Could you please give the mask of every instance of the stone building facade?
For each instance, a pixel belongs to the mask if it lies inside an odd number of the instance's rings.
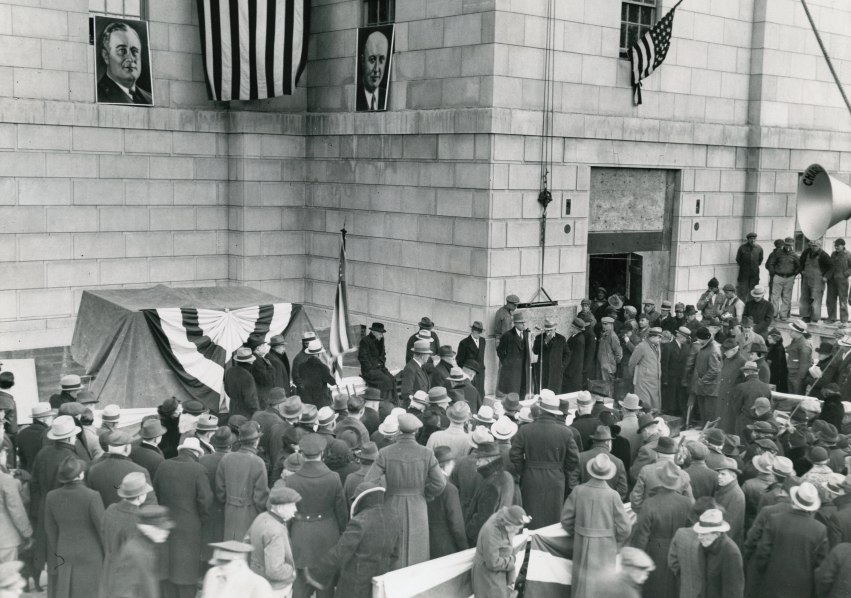
[[[794,235],[797,174],[816,161],[846,183],[851,172],[851,121],[797,0],[687,0],[677,9],[667,61],[644,83],[643,106],[633,107],[629,60],[619,57],[622,0],[556,0],[548,21],[548,0],[395,0],[396,41],[388,112],[354,113],[356,38],[364,4],[362,0],[313,0],[308,68],[295,95],[268,101],[211,103],[206,98],[194,1],[148,0],[139,4],[150,22],[156,108],[95,105],[89,10],[104,10],[104,0],[0,1],[0,350],[68,345],[81,292],[85,288],[248,284],[308,306],[316,326],[328,325],[336,280],[340,227],[349,230],[349,294],[354,321],[382,320],[389,330],[391,365],[401,366],[402,345],[422,315],[432,315],[441,338],[456,344],[473,320],[488,321],[510,291],[528,300],[539,286],[541,208],[539,202],[547,31],[553,40],[553,138],[544,144],[553,154],[543,286],[561,304],[575,305],[598,282],[628,275],[637,297],[694,303],[709,279],[735,280],[734,252],[752,229],[768,255],[772,239]],[[808,0],[840,77],[851,81],[851,6],[842,0]],[[659,0],[654,18],[663,16],[675,1]],[[844,222],[829,231],[827,240],[847,234]]]

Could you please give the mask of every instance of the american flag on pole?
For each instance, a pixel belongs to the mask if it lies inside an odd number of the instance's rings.
[[[669,49],[673,24],[674,12],[682,1],[680,0],[654,27],[644,33],[629,51],[632,73],[632,78],[634,105],[642,105],[641,80],[646,78],[656,70],[663,62]]]
[[[332,368],[336,377],[340,380],[342,376],[342,355],[353,348],[349,335],[350,328],[349,323],[346,278],[346,231],[344,227],[341,231],[341,241],[338,274],[338,279],[329,340],[330,354],[333,360]]]
[[[306,65],[309,30],[310,0],[197,0],[201,46],[208,93],[210,100],[255,100],[292,94],[297,82]]]

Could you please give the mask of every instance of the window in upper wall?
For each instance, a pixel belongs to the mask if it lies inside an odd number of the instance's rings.
[[[622,0],[620,42],[620,57],[628,58],[628,51],[644,33],[652,28],[656,21],[656,0]]]
[[[145,0],[89,0],[89,10],[91,13],[119,17],[141,19],[145,18]]]
[[[363,26],[372,26],[393,23],[395,19],[395,0],[363,0]],[[414,0],[418,2],[424,0]]]

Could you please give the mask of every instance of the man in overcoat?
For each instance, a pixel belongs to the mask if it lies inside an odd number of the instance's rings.
[[[759,268],[763,261],[763,251],[762,247],[756,244],[757,233],[751,232],[746,237],[746,243],[740,246],[737,251],[736,262],[739,268],[737,278],[736,292],[738,296],[742,301],[746,300],[748,295],[753,287],[759,284]]]
[[[654,327],[649,329],[647,336],[634,350],[629,361],[629,366],[633,371],[633,377],[634,393],[638,395],[642,402],[656,412],[661,411],[661,383],[662,375],[660,353],[661,328]]]
[[[564,416],[559,408],[559,400],[552,391],[545,389],[541,392],[541,415],[531,423],[522,426],[512,440],[512,446],[509,452],[510,458],[520,476],[520,486],[525,507],[532,518],[534,528],[543,527],[559,521],[566,491],[575,487],[579,481],[578,467],[579,451],[573,434],[564,424]]]
[[[101,534],[101,526],[104,514],[104,506],[98,493],[86,487],[83,481],[85,464],[74,456],[67,456],[57,469],[56,480],[62,486],[47,493],[45,501],[45,527],[48,549],[48,598],[71,598],[96,596],[101,578],[104,555]]]
[[[683,415],[687,405],[687,392],[681,383],[683,373],[691,347],[690,330],[685,327],[680,327],[675,331],[673,341],[661,344],[661,408],[663,413],[673,415]]]
[[[821,505],[817,489],[807,481],[789,490],[792,509],[787,512],[779,512],[768,520],[756,551],[755,558],[757,571],[763,575],[763,595],[782,597],[816,597],[815,571],[827,556],[829,550],[826,527],[812,517]]]
[[[561,385],[561,393],[575,392],[583,389],[584,384],[585,356],[585,336],[584,332],[586,324],[584,320],[578,317],[572,321],[566,336],[568,356],[564,369]],[[534,525],[538,525],[534,514],[532,514]]]
[[[791,322],[788,332],[792,340],[786,348],[788,379],[788,393],[801,395],[805,394],[804,381],[808,371],[812,365],[812,348],[806,337],[807,333],[807,324],[800,320],[796,319]]]
[[[120,501],[121,497],[117,495],[117,490],[126,475],[135,472],[140,472],[145,475],[146,481],[150,484],[150,475],[147,469],[135,463],[129,459],[132,437],[128,434],[120,430],[115,430],[106,435],[105,440],[108,446],[109,452],[96,462],[92,464],[87,473],[87,486],[99,492],[105,507]],[[146,504],[157,504],[157,499],[154,493],[149,493]]]
[[[285,340],[283,335],[275,335],[270,338],[269,342],[271,349],[267,357],[274,370],[274,387],[284,389],[286,395],[289,395],[291,391],[291,371],[290,362],[286,350]]]
[[[459,366],[465,367],[470,360],[474,361],[478,366],[478,370],[472,384],[483,398],[484,396],[485,364],[486,340],[482,335],[484,329],[482,323],[478,321],[474,321],[471,326],[471,333],[459,342],[456,357],[456,361]]]
[[[393,568],[406,567],[429,559],[429,540],[427,503],[443,491],[446,481],[432,450],[416,443],[415,434],[423,423],[412,414],[403,414],[398,417],[400,435],[395,443],[380,450],[378,457],[365,478],[364,482],[376,484],[384,477],[386,484],[385,504],[401,521],[401,543],[397,559]]]
[[[294,490],[285,486],[279,486],[272,489],[267,504],[267,510],[257,516],[247,532],[246,540],[253,548],[249,562],[251,570],[266,579],[277,595],[289,596],[296,574],[295,563],[287,525],[297,513],[297,504],[302,497]]]
[[[310,342],[305,352],[307,358],[300,366],[300,379],[303,393],[300,397],[304,403],[314,405],[319,409],[326,406],[330,406],[332,402],[329,385],[335,385],[336,381],[329,368],[319,357],[324,351],[321,343],[318,339]]]
[[[159,466],[165,459],[162,451],[158,445],[166,431],[160,422],[158,417],[154,416],[150,419],[144,420],[141,425],[139,433],[140,439],[138,443],[133,442],[129,457],[132,461],[148,470],[151,480],[155,475],[156,471]]]
[[[494,335],[497,339],[501,339],[503,335],[513,327],[513,314],[516,310],[520,302],[519,296],[511,294],[506,297],[505,305],[498,309],[495,315],[494,322]]]
[[[588,464],[599,454],[606,454],[616,468],[615,475],[607,479],[608,485],[617,492],[623,502],[628,501],[628,479],[626,469],[622,460],[611,454],[612,436],[609,426],[600,425],[590,437],[592,444],[590,449],[579,454],[579,465],[580,481],[584,483],[589,481],[592,477],[588,469]]]
[[[259,408],[265,408],[269,392],[275,385],[275,380],[276,374],[275,369],[268,357],[270,350],[270,345],[264,340],[257,341],[251,339],[251,343],[255,360],[252,365],[251,372],[254,379],[257,390],[259,404]]]
[[[436,497],[427,503],[430,545],[430,558],[435,559],[467,549],[468,545],[464,527],[464,521],[461,508],[459,492],[456,486],[450,481],[449,477],[454,468],[455,462],[451,448],[444,445],[434,447],[435,456],[446,479],[445,489]]]
[[[307,331],[303,332],[301,341],[302,347],[301,351],[293,358],[290,371],[291,375],[292,383],[295,388],[296,394],[300,396],[303,391],[299,372],[301,364],[308,358],[305,352],[310,342],[316,339],[315,331]]]
[[[601,573],[608,571],[617,558],[617,553],[629,536],[632,526],[619,495],[607,482],[617,474],[617,468],[608,454],[600,453],[586,463],[586,470],[591,479],[575,488],[565,502],[561,515],[561,526],[573,537],[571,597],[594,598]]]
[[[616,378],[618,365],[623,357],[623,349],[617,335],[614,331],[614,319],[609,316],[604,316],[601,321],[602,330],[597,345],[597,362],[600,374],[600,379],[607,381],[612,381]]]
[[[249,419],[260,407],[256,383],[252,374],[252,365],[256,359],[252,351],[247,347],[239,347],[235,353],[233,359],[233,365],[225,370],[224,377],[224,389],[230,400],[229,409],[230,416],[242,415]]]
[[[324,436],[317,434],[309,434],[301,439],[299,446],[306,460],[300,470],[287,477],[286,486],[295,491],[302,497],[297,512],[290,525],[291,541],[295,565],[298,571],[293,588],[293,598],[308,598],[315,590],[308,583],[302,570],[317,564],[336,543],[349,521],[340,477],[323,463],[322,456],[327,444]],[[331,588],[318,592],[320,598],[331,597],[334,591]]]
[[[428,333],[426,338],[429,342],[432,353],[436,354],[440,346],[439,337],[434,331],[434,322],[427,316],[423,316],[418,324],[418,332],[410,336],[406,344],[406,355],[405,359],[406,363],[411,360],[413,353],[413,347],[415,342],[424,338],[427,334],[420,334],[424,331]]]
[[[238,451],[225,454],[222,458],[216,472],[215,493],[219,501],[224,504],[224,540],[241,540],[256,515],[265,510],[269,491],[267,472],[263,461],[257,454],[257,447],[259,439],[259,432],[254,422],[247,422],[240,427],[239,434],[240,447]]]
[[[332,549],[328,551],[315,568],[309,570],[308,575],[328,585],[336,572],[340,573],[334,598],[371,598],[373,589],[372,578],[387,573],[397,559],[401,541],[401,521],[396,513],[385,505],[385,489],[380,486],[362,482],[356,489],[356,497],[351,508],[351,517],[345,530]]]
[[[159,580],[161,565],[161,545],[165,543],[174,524],[166,507],[155,505],[148,505],[139,509],[135,530],[119,550],[110,568],[106,573],[104,584],[101,589],[102,595],[111,598],[161,598],[161,588]]]
[[[200,558],[202,546],[202,530],[206,523],[213,499],[213,495],[205,467],[198,462],[203,453],[197,438],[187,438],[178,448],[178,456],[163,463],[157,471],[153,484],[159,503],[169,508],[173,516],[175,524],[168,543],[168,554],[169,572],[165,582],[169,594],[174,598],[194,598],[198,581],[202,574]]]
[[[444,386],[448,388],[449,384],[445,381],[450,375],[452,368],[456,366],[455,358],[456,354],[450,345],[445,345],[438,348],[439,361],[428,374],[429,376],[429,388],[437,386]]]
[[[533,345],[533,353],[538,356],[537,362],[533,364],[533,386],[538,392],[542,388],[550,389],[558,395],[561,391],[561,385],[565,367],[569,357],[566,338],[556,331],[556,322],[547,318],[544,325],[544,331],[535,338]]]
[[[229,453],[234,440],[232,432],[228,426],[220,426],[213,435],[211,443],[215,450],[214,454],[205,454],[200,457],[199,462],[205,469],[209,485],[211,489],[213,499],[208,514],[207,522],[203,529],[202,544],[202,560],[209,560],[212,552],[208,544],[222,541],[224,533],[224,503],[218,499],[215,492],[216,474],[218,466],[224,456]]]
[[[744,380],[743,369],[747,361],[734,338],[728,336],[721,345],[722,357],[721,369],[719,374],[715,416],[721,419],[720,426],[726,433],[734,433],[734,414],[732,408],[732,398],[735,387]]]
[[[368,386],[375,387],[382,391],[382,398],[396,403],[396,385],[395,378],[386,367],[386,352],[384,338],[386,331],[383,323],[376,322],[371,325],[369,334],[363,337],[359,343],[358,358],[361,368],[361,375]]]
[[[715,419],[719,380],[721,368],[721,351],[718,343],[713,340],[712,335],[708,328],[700,327],[696,334],[697,339],[694,344],[695,349],[690,356],[693,360],[693,368],[686,367],[686,373],[691,372],[691,377],[689,391],[695,398],[700,410],[700,414],[704,422]],[[690,396],[689,401],[693,401]]]
[[[46,434],[57,412],[50,407],[49,403],[39,403],[33,406],[31,413],[32,419],[31,424],[20,429],[15,440],[19,456],[18,467],[32,474],[34,460],[44,443]]]
[[[771,387],[760,379],[757,363],[747,362],[741,369],[744,376],[744,381],[739,382],[733,389],[728,413],[722,415],[721,427],[728,434],[744,435],[746,426],[754,422],[751,418],[752,409],[757,399],[761,397],[771,399]]]
[[[507,394],[513,391],[521,396],[525,396],[529,385],[528,374],[531,357],[529,353],[528,331],[525,325],[525,315],[521,312],[515,311],[512,315],[513,327],[501,336],[497,349],[497,355],[500,361],[500,369],[498,379],[498,391]]]
[[[402,405],[406,406],[410,404],[411,397],[418,391],[422,391],[427,392],[429,388],[429,379],[427,374],[424,369],[424,365],[429,361],[432,354],[432,350],[429,341],[423,340],[418,340],[413,344],[412,351],[412,357],[399,374],[401,385],[400,389]]]

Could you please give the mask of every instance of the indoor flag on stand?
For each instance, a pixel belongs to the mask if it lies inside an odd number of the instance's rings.
[[[292,94],[306,65],[309,30],[310,0],[197,0],[201,46],[209,99],[222,101],[262,99]]]
[[[332,370],[339,384],[342,378],[342,365],[343,354],[352,349],[352,345],[349,335],[350,328],[349,323],[346,278],[346,231],[344,227],[341,231],[341,240],[338,275],[338,281],[330,331],[329,351],[333,361]]]
[[[642,104],[641,81],[649,76],[664,60],[670,45],[675,10],[683,0],[680,0],[654,27],[644,33],[629,50],[629,55],[631,66],[634,106]]]

